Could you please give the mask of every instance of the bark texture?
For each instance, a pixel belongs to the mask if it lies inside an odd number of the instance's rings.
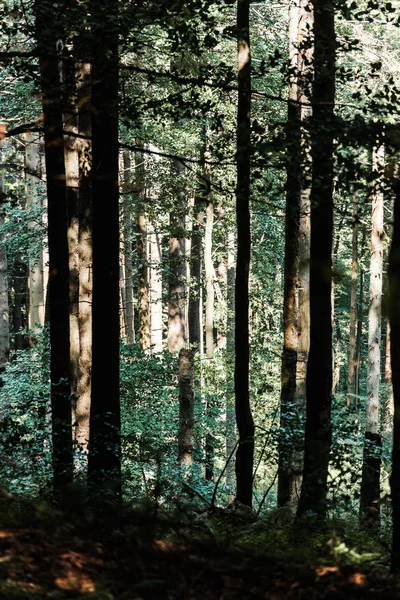
[[[349,348],[349,361],[348,374],[347,397],[347,406],[351,409],[356,408],[358,403],[356,393],[356,344],[357,322],[357,291],[358,269],[358,231],[359,227],[358,206],[358,188],[356,178],[353,185],[353,202],[352,225],[352,260],[351,283],[350,306]]]
[[[4,248],[0,253],[0,373],[4,370],[5,364],[9,361],[10,343],[9,313],[7,271],[7,255]],[[0,206],[4,200],[4,173],[2,165],[2,142],[0,142]],[[3,217],[0,217],[0,226],[3,225]]]
[[[296,494],[293,458],[296,434],[295,427],[297,355],[298,347],[298,285],[301,176],[300,168],[301,154],[300,108],[298,104],[298,52],[299,6],[297,0],[292,0],[289,5],[289,61],[291,72],[289,83],[289,97],[287,131],[288,162],[287,167],[285,229],[284,286],[284,302],[283,315],[284,339],[282,357],[280,411],[280,428],[278,482],[278,505],[283,506],[295,500]]]
[[[400,569],[400,181],[396,181],[396,194],[394,208],[394,219],[392,243],[389,258],[389,313],[391,333],[391,356],[392,378],[394,401],[394,420],[392,462],[392,472],[390,478],[393,514],[391,570],[397,573]]]
[[[380,500],[380,467],[381,457],[380,400],[379,396],[381,364],[381,324],[383,269],[383,238],[384,202],[383,186],[384,180],[384,148],[382,134],[378,133],[377,145],[373,150],[372,164],[374,175],[374,185],[372,197],[372,223],[371,246],[369,308],[368,329],[368,364],[365,436],[360,501],[360,515],[362,519],[366,519],[372,524],[379,525]]]
[[[91,4],[93,46],[92,51],[92,156],[93,160],[92,181],[93,215],[93,289],[92,308],[93,330],[92,378],[88,471],[89,482],[95,486],[104,485],[111,487],[116,497],[121,494],[120,463],[121,451],[120,442],[119,359],[119,214],[118,189],[118,4],[114,2],[99,3],[94,0]]]
[[[181,466],[188,467],[192,465],[193,461],[193,451],[195,438],[194,433],[194,356],[193,350],[181,348],[179,355],[179,422],[178,445],[178,459]]]
[[[29,316],[28,323],[29,329],[33,329],[35,325],[44,326],[45,301],[44,296],[44,277],[43,254],[40,250],[37,255],[29,259]],[[27,197],[26,204],[28,210],[41,208],[41,200],[37,190],[37,184],[40,178],[41,173],[40,144],[37,134],[27,133],[25,137],[26,146],[25,151],[25,169],[26,191]],[[37,228],[37,221],[33,220],[28,223],[28,230],[33,231]]]
[[[43,116],[48,206],[49,285],[50,344],[51,348],[50,362],[51,384],[53,471],[53,486],[56,491],[72,481],[72,451],[71,404],[69,378],[69,358],[70,352],[69,329],[69,279],[68,226],[64,154],[62,93],[60,87],[57,47],[58,32],[49,24],[48,15],[53,14],[52,24],[61,22],[61,7],[46,0],[35,0],[36,34],[42,90]]]
[[[236,201],[237,233],[237,253],[235,295],[235,402],[236,420],[239,433],[239,443],[236,455],[237,501],[252,507],[252,491],[254,448],[254,423],[251,410],[249,391],[249,275],[251,247],[250,222],[250,192],[251,122],[251,65],[249,23],[249,14],[250,4],[249,0],[238,0],[237,9],[238,55],[238,89],[237,136],[237,178]]]
[[[311,216],[310,279],[310,351],[308,359],[306,388],[307,402],[304,467],[302,488],[298,509],[298,515],[310,511],[324,518],[326,511],[327,479],[331,440],[332,364],[332,306],[331,302],[332,278],[333,204],[333,132],[335,81],[335,49],[336,43],[334,23],[334,8],[331,0],[314,0],[314,78],[312,96],[312,171]]]

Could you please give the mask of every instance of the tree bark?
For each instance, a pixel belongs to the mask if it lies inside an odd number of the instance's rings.
[[[389,259],[389,313],[391,333],[391,360],[394,403],[395,408],[394,413],[393,446],[392,453],[392,471],[390,479],[392,502],[392,517],[393,521],[391,567],[392,572],[398,572],[400,568],[400,182],[398,179],[395,186],[396,194],[394,206],[394,220],[392,241]]]
[[[202,311],[201,300],[202,296],[201,291],[202,282],[201,277],[202,253],[202,233],[204,218],[203,204],[204,200],[202,194],[198,191],[195,196],[193,212],[193,219],[190,260],[191,280],[191,287],[189,295],[189,341],[195,350],[201,350],[203,334],[202,327]]]
[[[56,46],[57,34],[49,23],[49,14],[53,15],[52,23],[61,22],[53,12],[59,12],[61,8],[46,0],[35,0],[36,33],[42,92],[48,209],[49,281],[50,341],[51,399],[52,410],[53,486],[56,491],[72,481],[72,456],[71,405],[69,377],[69,358],[70,352],[69,329],[69,282],[68,227],[64,154],[64,147],[61,92]]]
[[[44,295],[44,276],[43,253],[40,249],[39,254],[29,259],[29,311],[28,326],[31,331],[37,325],[44,327],[45,302]],[[28,210],[41,207],[41,200],[36,188],[41,174],[40,145],[36,134],[28,133],[24,135],[26,144],[25,151],[25,174],[27,201],[26,205]],[[32,220],[28,225],[28,230],[34,231],[38,229],[36,221]]]
[[[135,160],[136,164],[135,173],[135,186],[137,194],[136,219],[136,246],[138,262],[138,303],[139,325],[139,344],[141,349],[145,351],[149,350],[151,341],[150,336],[150,309],[149,286],[148,243],[147,220],[144,208],[146,197],[144,180],[145,172],[145,167],[144,158],[142,153],[136,153]],[[142,147],[142,140],[136,140],[137,146]]]
[[[79,232],[79,155],[78,150],[79,142],[75,135],[78,131],[77,94],[78,73],[75,69],[75,65],[66,61],[61,70],[66,105],[64,109],[64,159],[65,163],[68,223],[69,276],[69,309],[70,331],[70,377],[71,393],[74,399],[77,395],[80,346],[79,333],[79,252],[78,248]],[[75,423],[75,402],[73,402],[73,420]]]
[[[132,232],[130,200],[130,195],[125,194],[123,204],[123,225],[124,247],[125,285],[126,321],[126,336],[127,342],[130,346],[135,342],[134,319],[134,304],[133,281],[132,252]],[[124,151],[123,155],[124,177],[124,184],[127,191],[131,186],[131,159],[129,151]]]
[[[229,491],[233,493],[235,486],[235,465],[233,453],[235,448],[236,442],[235,405],[235,400],[233,380],[232,374],[233,368],[235,345],[235,336],[234,332],[235,326],[235,258],[234,254],[235,240],[234,235],[231,231],[228,235],[227,246],[227,324],[226,329],[227,333],[226,356],[226,459],[227,463],[226,472],[226,485]]]
[[[118,2],[99,3],[93,0],[91,7],[93,48],[91,105],[92,109],[92,157],[93,161],[92,178],[93,222],[93,269],[92,328],[93,334],[92,377],[88,479],[92,485],[111,487],[115,497],[121,497],[121,453],[120,430],[119,369],[119,214],[118,189]]]
[[[177,197],[175,210],[170,215],[170,224],[171,230],[169,248],[169,275],[168,298],[168,348],[170,352],[175,352],[180,350],[185,343],[186,338],[184,309],[186,268],[184,263],[185,259],[184,235],[185,225],[185,194],[179,189]],[[182,185],[182,175],[184,167],[178,160],[175,164],[178,178],[178,185]]]
[[[77,398],[75,412],[75,440],[77,444],[77,451],[76,455],[78,471],[87,472],[87,458],[90,429],[90,412],[92,361],[92,295],[93,291],[92,260],[92,203],[91,184],[92,150],[90,139],[81,139],[78,147],[79,157],[79,225],[78,251],[79,255],[79,340],[80,352],[79,357]],[[78,78],[78,131],[87,138],[91,138],[90,87],[90,64],[84,59],[80,64]]]
[[[249,275],[251,248],[250,215],[250,184],[251,130],[250,116],[251,112],[251,65],[249,23],[250,0],[238,0],[237,11],[238,55],[238,89],[237,134],[237,152],[236,156],[237,174],[236,203],[237,231],[237,253],[235,295],[235,404],[236,420],[239,433],[239,443],[236,455],[237,501],[252,507],[252,491],[254,448],[254,423],[251,410],[249,391]]]
[[[0,253],[0,375],[4,370],[5,366],[9,359],[10,345],[9,309],[8,296],[8,275],[7,254],[4,246]],[[2,166],[2,142],[0,142],[0,206],[4,200],[4,174]],[[3,217],[0,217],[0,228],[3,224]]]
[[[149,267],[150,275],[149,279],[150,295],[150,320],[151,328],[150,330],[152,353],[158,353],[162,352],[163,331],[162,300],[162,259],[161,236],[156,225],[151,225],[149,233]]]
[[[308,359],[306,388],[307,406],[303,481],[298,509],[299,516],[308,510],[324,518],[326,511],[327,478],[331,441],[332,363],[332,310],[331,299],[332,277],[333,205],[333,178],[334,174],[333,155],[335,79],[335,47],[334,8],[331,0],[314,0],[314,77],[312,97],[312,170],[311,215],[310,282],[310,351]]]
[[[191,466],[193,462],[194,434],[194,355],[193,350],[181,348],[179,355],[179,422],[178,445],[178,460],[181,466],[187,467]]]
[[[356,397],[356,343],[357,321],[357,290],[358,268],[358,230],[359,226],[358,205],[358,190],[357,179],[355,175],[353,186],[353,203],[352,226],[352,260],[351,283],[350,309],[349,344],[349,361],[348,374],[347,397],[347,407],[353,409],[357,406]]]
[[[284,301],[283,316],[284,336],[281,375],[280,420],[279,459],[278,468],[278,506],[284,506],[294,501],[297,494],[293,460],[297,423],[295,418],[296,402],[296,385],[298,334],[298,295],[299,241],[301,174],[300,168],[301,156],[300,108],[298,102],[298,52],[299,8],[297,0],[292,0],[289,5],[289,67],[291,71],[289,83],[289,97],[287,131],[288,162],[287,166],[285,230],[284,285]]]
[[[368,361],[366,421],[360,502],[360,517],[375,526],[379,526],[380,514],[380,467],[381,457],[380,402],[379,396],[381,361],[381,351],[380,347],[381,337],[382,282],[383,272],[383,247],[384,199],[382,186],[384,181],[384,156],[383,133],[378,133],[377,145],[373,150],[372,166],[375,177],[372,198],[372,225],[371,246],[370,279],[369,329],[368,338]]]

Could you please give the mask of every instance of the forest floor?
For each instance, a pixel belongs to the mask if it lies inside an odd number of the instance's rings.
[[[298,600],[327,599],[400,599],[400,579],[390,575],[386,564],[371,561],[360,564],[347,563],[340,552],[318,557],[318,550],[311,556],[301,552],[301,536],[306,535],[307,528],[297,534],[297,547],[291,555],[284,556],[279,547],[279,537],[287,535],[266,522],[232,527],[223,514],[201,516],[194,527],[175,523],[172,527],[158,521],[144,512],[127,518],[111,511],[97,520],[78,513],[56,511],[47,505],[36,504],[35,511],[0,507],[0,599],[15,600],[68,600],[73,598],[88,600],[167,600],[294,599]],[[228,544],[220,536],[222,530],[238,533],[253,547]],[[274,548],[263,549],[256,532],[263,528],[264,539],[272,538]],[[343,541],[335,547],[343,549]],[[302,545],[308,545],[305,537]]]

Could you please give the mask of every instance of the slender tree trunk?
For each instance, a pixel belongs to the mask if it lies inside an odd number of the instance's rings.
[[[392,242],[389,258],[389,313],[391,333],[391,361],[394,402],[394,419],[392,461],[392,471],[390,479],[392,502],[392,517],[393,521],[391,566],[392,572],[398,572],[400,568],[400,181],[396,180],[396,194],[394,206],[394,220]]]
[[[44,297],[44,279],[43,252],[40,250],[36,256],[30,258],[29,263],[29,313],[28,326],[31,331],[37,325],[44,327],[45,302]],[[41,171],[40,146],[37,134],[27,133],[25,136],[26,147],[25,148],[25,172],[27,203],[26,204],[28,210],[36,209],[41,207],[41,201],[40,196],[37,192],[37,183],[40,178]],[[28,230],[33,231],[38,230],[37,221],[33,220],[28,223]]]
[[[28,347],[28,342],[26,333],[28,328],[28,316],[29,312],[28,303],[28,271],[26,265],[22,263],[18,256],[17,256],[14,263],[14,274],[13,281],[14,295],[13,318],[14,344],[14,350],[22,350]]]
[[[358,299],[357,314],[356,348],[355,351],[356,356],[355,369],[355,394],[356,398],[355,407],[357,409],[359,404],[360,386],[361,360],[361,343],[363,331],[364,296],[365,273],[362,259],[364,256],[366,240],[366,226],[364,225],[362,229],[361,252],[361,263]]]
[[[78,131],[77,94],[77,82],[78,74],[75,70],[75,65],[67,61],[61,69],[66,105],[64,109],[64,154],[66,178],[68,223],[69,278],[69,310],[70,332],[70,376],[71,394],[75,399],[77,395],[80,344],[79,339],[79,252],[78,248],[79,230],[79,157],[78,148],[79,142],[75,135]],[[73,422],[75,422],[75,402],[73,402]]]
[[[334,8],[331,0],[314,0],[314,76],[312,100],[312,160],[311,222],[310,277],[310,351],[308,360],[306,388],[307,396],[307,407],[303,480],[298,510],[298,516],[310,510],[323,518],[326,512],[327,479],[331,440],[332,362],[332,312],[331,299],[332,277],[333,205],[333,178],[334,174],[333,155],[333,130],[335,85],[335,47]]]
[[[151,343],[150,334],[150,309],[149,286],[148,248],[147,231],[147,220],[144,209],[146,197],[144,179],[145,171],[143,154],[137,153],[135,159],[136,164],[135,173],[135,187],[137,192],[136,223],[136,246],[138,262],[138,303],[139,325],[139,343],[142,350],[148,351]],[[142,147],[142,140],[135,141],[139,147]]]
[[[3,245],[0,255],[0,375],[4,370],[5,366],[9,359],[10,345],[9,311],[8,296],[8,281],[7,277],[8,273],[7,256],[5,249]],[[4,200],[4,172],[2,166],[2,143],[0,140],[0,206]],[[2,226],[4,221],[2,216],[0,219],[0,229]],[[3,241],[4,235],[0,234],[0,241]]]
[[[351,284],[350,307],[349,347],[349,361],[348,374],[347,397],[347,405],[350,409],[354,409],[356,405],[356,350],[357,314],[357,290],[358,268],[358,230],[359,226],[358,205],[358,189],[357,180],[355,176],[353,187],[353,203],[352,226],[352,267]]]
[[[368,361],[366,421],[360,503],[360,517],[379,527],[380,509],[380,478],[381,446],[380,413],[380,401],[379,396],[381,361],[381,318],[383,263],[383,243],[384,205],[383,185],[384,171],[384,147],[381,132],[378,136],[377,145],[373,150],[372,166],[375,177],[372,198],[372,225],[371,248],[370,277],[369,331],[368,338]]]
[[[70,344],[69,339],[69,284],[68,228],[64,155],[64,145],[61,94],[56,46],[57,36],[49,22],[49,13],[53,16],[52,23],[60,21],[54,13],[61,8],[46,0],[35,0],[36,33],[42,91],[48,208],[49,281],[50,342],[51,350],[50,363],[51,381],[53,471],[53,486],[57,491],[72,480],[73,466],[69,369]]]
[[[287,130],[288,161],[287,168],[285,234],[284,283],[284,309],[283,313],[284,333],[284,340],[282,356],[280,414],[279,464],[278,471],[278,505],[283,506],[296,500],[296,479],[293,469],[293,456],[296,433],[295,409],[296,405],[296,384],[298,333],[298,300],[297,296],[299,257],[299,232],[301,181],[300,163],[301,157],[300,109],[298,103],[298,86],[297,82],[299,11],[298,0],[292,0],[289,5],[289,62],[291,73],[289,84],[289,98]]]
[[[185,211],[185,193],[179,190],[175,210],[170,216],[170,224],[171,230],[169,248],[169,285],[168,294],[169,298],[168,311],[168,348],[170,352],[178,351],[183,347],[186,338],[184,310],[185,286],[185,277],[186,271],[184,263],[185,259],[184,249]],[[182,185],[182,175],[184,167],[178,160],[175,164],[179,180],[177,185]]]
[[[114,495],[119,498],[121,491],[120,401],[119,395],[119,231],[118,171],[118,2],[99,3],[93,0],[91,6],[93,49],[91,102],[92,106],[92,156],[93,160],[92,181],[93,215],[93,293],[92,304],[93,334],[92,377],[89,454],[88,461],[88,481],[95,486],[104,484],[113,488]]]
[[[309,123],[312,116],[312,81],[314,72],[313,63],[313,42],[312,38],[313,26],[313,7],[310,0],[300,0],[299,19],[299,41],[298,64],[299,77],[298,84],[298,96],[300,103],[301,135],[302,154],[301,159],[301,174],[299,242],[298,297],[298,331],[297,370],[296,374],[297,384],[296,394],[298,410],[301,415],[305,414],[306,392],[306,378],[307,366],[310,343],[310,252],[311,234],[310,221],[311,207],[312,159]],[[303,460],[303,450],[297,450],[295,454],[298,472],[302,470]],[[297,477],[297,487],[300,487],[300,477]],[[303,433],[300,448],[304,446]]]
[[[194,434],[194,356],[193,350],[181,348],[179,355],[179,422],[178,445],[178,459],[180,464],[185,467],[191,466],[193,462],[193,452],[195,435]]]
[[[158,231],[158,227],[152,225],[149,234],[149,248],[150,254],[149,258],[150,272],[149,282],[150,286],[150,312],[151,334],[151,345],[153,353],[158,353],[162,352],[163,330],[162,299],[162,259],[161,236]]]
[[[233,363],[235,344],[235,258],[234,254],[235,240],[234,235],[231,231],[228,235],[227,246],[227,328],[226,363],[226,459],[227,463],[226,472],[226,485],[231,494],[235,488],[235,465],[233,453],[236,445],[235,401],[234,387],[232,374],[233,370]]]
[[[211,360],[214,356],[214,277],[215,273],[212,255],[213,227],[214,219],[214,207],[211,193],[209,188],[206,199],[206,219],[204,243],[204,258],[205,268],[206,290],[205,317],[206,357]],[[205,175],[208,187],[210,179],[210,170],[209,166],[205,161]],[[206,149],[205,155],[205,159],[209,159],[209,154]]]
[[[206,291],[205,312],[205,325],[206,357],[210,360],[214,358],[214,277],[215,273],[212,255],[213,232],[214,216],[214,206],[211,192],[210,181],[210,168],[209,163],[210,155],[208,146],[209,144],[208,133],[205,129],[204,172],[205,183],[207,187],[205,199],[206,203],[205,218],[204,255]],[[208,429],[205,441],[205,477],[207,481],[213,481],[214,477],[214,451],[215,441],[213,433],[213,400],[208,396],[206,407],[206,412],[208,424]]]
[[[189,295],[189,341],[195,350],[199,350],[201,345],[201,341],[203,334],[201,324],[201,288],[202,284],[201,275],[202,253],[202,231],[204,219],[204,213],[202,209],[204,199],[200,193],[196,193],[194,203],[190,261],[191,273],[191,287]]]
[[[78,243],[79,265],[79,342],[80,349],[78,369],[78,383],[75,419],[75,438],[77,445],[77,466],[79,471],[87,472],[87,457],[90,429],[90,409],[91,387],[92,357],[92,294],[93,290],[92,265],[92,210],[91,177],[92,158],[91,151],[91,143],[89,139],[81,139],[78,147],[79,155],[79,234]],[[84,59],[79,66],[78,81],[78,131],[87,138],[91,137],[90,90],[90,64]]]
[[[249,391],[249,275],[251,248],[250,211],[250,191],[251,125],[250,121],[251,109],[251,65],[249,23],[249,14],[250,4],[249,0],[238,0],[237,11],[238,53],[238,89],[237,138],[237,178],[236,201],[237,233],[237,254],[235,296],[235,402],[236,420],[239,433],[239,443],[236,455],[237,501],[252,507],[252,491],[254,448],[254,423],[251,410]]]
[[[125,283],[126,320],[126,336],[128,345],[132,345],[135,341],[134,320],[134,304],[133,281],[132,252],[132,227],[131,218],[130,195],[125,194],[123,204],[123,224],[124,246]],[[131,186],[131,159],[129,151],[124,151],[123,155],[124,177],[124,183],[127,191]]]

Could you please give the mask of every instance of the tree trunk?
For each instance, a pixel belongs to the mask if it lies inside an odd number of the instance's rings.
[[[78,383],[75,413],[75,440],[77,444],[76,463],[78,471],[87,472],[87,457],[90,429],[90,408],[92,361],[92,294],[93,290],[92,263],[92,215],[91,170],[92,164],[91,143],[89,139],[81,139],[78,147],[79,157],[79,235],[78,239],[79,271],[79,341],[80,350],[78,369]],[[90,65],[85,59],[78,66],[79,72],[77,76],[78,84],[78,127],[80,134],[91,138],[90,89]]]
[[[28,326],[31,331],[37,325],[44,327],[45,302],[44,295],[44,276],[43,253],[40,249],[38,254],[30,258],[29,263],[29,311]],[[41,200],[36,188],[41,174],[40,145],[36,134],[26,133],[25,138],[26,145],[25,150],[25,169],[26,191],[27,200],[26,205],[28,210],[39,208],[41,207]],[[36,221],[32,220],[28,225],[28,230],[35,231],[38,227]]]
[[[78,248],[79,232],[79,155],[78,151],[79,141],[73,134],[78,133],[77,94],[78,72],[75,71],[75,65],[66,61],[61,71],[66,102],[66,106],[64,110],[64,154],[66,179],[68,222],[69,277],[69,309],[70,331],[70,376],[71,394],[75,399],[77,395],[80,345],[79,338],[79,252]],[[73,402],[73,422],[75,422],[75,402]]]
[[[372,197],[372,227],[371,246],[370,279],[369,329],[368,340],[368,362],[366,419],[360,503],[360,517],[379,527],[380,511],[380,467],[381,457],[380,404],[379,396],[381,361],[381,318],[383,263],[383,243],[384,205],[383,187],[384,169],[384,150],[382,131],[378,135],[377,145],[373,150],[373,156],[372,163],[374,175],[374,187]]]
[[[8,296],[8,271],[6,250],[3,245],[0,255],[0,375],[4,370],[5,366],[9,359],[10,345],[9,311]],[[2,144],[0,141],[0,205],[4,200],[4,172],[2,166]],[[0,217],[0,228],[3,224],[3,217]],[[3,234],[0,235],[0,240],[3,241]]]
[[[179,190],[175,210],[170,216],[170,224],[171,230],[169,248],[169,278],[168,301],[168,348],[170,352],[175,352],[180,350],[185,343],[186,336],[185,329],[184,303],[185,293],[185,279],[186,271],[184,262],[185,260],[184,248],[185,212],[185,193]],[[183,185],[182,180],[183,166],[178,160],[175,165],[178,177],[178,185]]]
[[[178,445],[178,460],[181,466],[187,467],[191,466],[193,462],[194,434],[194,356],[193,350],[181,348],[179,355],[179,422]]]
[[[148,245],[147,220],[144,209],[145,195],[144,177],[145,173],[143,154],[137,153],[135,159],[136,163],[135,174],[135,187],[137,192],[136,223],[136,244],[138,263],[138,302],[139,324],[139,343],[142,350],[148,351],[151,343],[150,334],[150,310],[149,287]],[[142,140],[137,140],[137,145],[142,148]]]
[[[201,274],[202,256],[202,233],[204,218],[203,206],[204,198],[198,191],[195,196],[193,213],[190,262],[191,278],[191,287],[189,295],[189,341],[195,350],[200,350],[203,335],[202,326],[201,288],[202,284]]]
[[[17,256],[14,262],[14,274],[13,281],[14,295],[13,318],[14,344],[14,350],[22,350],[28,347],[27,333],[28,327],[28,315],[29,311],[28,306],[28,271],[26,265],[21,262],[18,256]]]
[[[357,289],[358,267],[358,230],[359,226],[358,205],[358,187],[356,178],[355,176],[353,186],[353,203],[352,226],[352,260],[351,283],[350,310],[349,345],[349,361],[348,374],[347,397],[347,407],[353,410],[356,406],[356,343],[357,321]]]
[[[300,0],[298,70],[300,75],[298,81],[298,98],[300,102],[301,136],[301,143],[302,149],[300,175],[301,188],[300,195],[299,257],[298,286],[298,337],[296,382],[296,395],[299,414],[304,415],[306,400],[306,378],[307,366],[310,343],[310,238],[311,234],[310,223],[311,204],[310,203],[312,176],[312,162],[309,123],[312,116],[312,82],[314,70],[313,65],[313,44],[312,40],[313,28],[313,8],[309,0]],[[297,470],[301,471],[303,467],[303,459],[304,433],[302,433],[299,450],[295,453],[296,458]],[[300,487],[300,475],[297,482],[297,487]]]
[[[68,229],[64,151],[64,147],[61,93],[56,45],[57,37],[49,22],[49,14],[54,15],[51,23],[58,22],[54,11],[59,12],[61,8],[46,0],[35,0],[36,33],[42,91],[43,112],[48,208],[49,281],[50,342],[51,350],[50,360],[51,382],[53,469],[53,487],[57,491],[72,480],[73,465],[72,454],[71,407],[69,373],[70,344],[69,339],[69,278]]]
[[[282,357],[280,411],[280,426],[278,484],[278,505],[283,506],[295,501],[297,494],[293,460],[297,423],[295,418],[298,333],[298,305],[297,280],[299,264],[299,237],[301,174],[300,169],[301,153],[300,112],[298,102],[298,86],[297,82],[299,10],[298,1],[292,0],[289,5],[289,64],[291,71],[289,86],[289,97],[287,131],[288,162],[287,167],[285,232],[284,283],[284,308],[283,312],[284,338]]]
[[[250,168],[251,146],[251,58],[250,51],[249,18],[250,0],[238,0],[237,11],[238,55],[238,89],[237,136],[237,178],[236,201],[237,233],[237,253],[235,295],[235,402],[236,420],[239,433],[239,443],[236,455],[237,501],[252,507],[252,491],[254,448],[254,423],[250,406],[249,383],[249,275],[251,248],[250,213]]]
[[[363,331],[364,296],[365,273],[362,260],[361,261],[360,279],[357,312],[357,320],[356,343],[356,348],[355,352],[356,356],[355,371],[355,389],[356,401],[355,408],[357,409],[359,404],[360,386],[361,358],[361,343]],[[361,252],[361,260],[364,256],[366,240],[366,226],[364,225],[362,229]]]
[[[125,194],[123,204],[123,225],[124,247],[125,285],[126,321],[126,336],[127,342],[130,346],[135,342],[134,319],[134,304],[133,281],[132,252],[132,229],[131,218],[130,195]],[[124,181],[126,192],[131,188],[131,159],[129,151],[124,151],[123,155],[124,177]]]
[[[331,440],[332,362],[332,312],[331,299],[332,277],[333,205],[333,178],[334,174],[333,155],[333,129],[335,86],[335,47],[334,8],[331,0],[322,1],[314,0],[314,77],[312,99],[312,171],[311,216],[310,283],[310,351],[308,361],[306,386],[307,406],[303,481],[297,515],[310,511],[324,518],[326,511],[327,479]]]
[[[111,488],[118,499],[121,493],[121,458],[119,380],[119,214],[118,191],[118,33],[116,25],[118,21],[118,2],[100,3],[93,1],[91,7],[93,48],[91,104],[92,108],[92,152],[93,246],[93,295],[92,300],[93,338],[90,434],[88,465],[88,481],[95,486],[104,485]]]
[[[394,206],[394,220],[392,242],[389,258],[389,313],[391,333],[391,359],[393,391],[395,408],[394,413],[393,448],[392,453],[392,471],[390,479],[392,502],[392,517],[393,521],[391,566],[392,572],[398,572],[400,568],[400,182],[399,179],[396,183],[396,194]]]
[[[214,216],[214,207],[210,190],[210,170],[209,166],[205,161],[205,166],[204,173],[207,180],[208,189],[206,199],[206,219],[204,243],[204,258],[206,286],[205,319],[206,355],[207,359],[212,359],[214,355],[214,277],[215,273],[212,255],[212,244]],[[206,149],[205,156],[206,161],[210,156]]]
[[[233,233],[229,233],[227,243],[227,325],[226,329],[227,333],[226,358],[226,459],[227,463],[226,472],[226,485],[231,494],[235,491],[235,464],[233,454],[236,444],[235,403],[234,387],[232,373],[233,369],[235,342],[234,330],[235,326],[235,258],[234,253],[235,241]]]
[[[162,299],[162,259],[161,236],[156,227],[152,225],[149,234],[149,255],[150,276],[149,280],[150,288],[150,304],[151,342],[152,352],[157,353],[162,352],[163,330]]]

